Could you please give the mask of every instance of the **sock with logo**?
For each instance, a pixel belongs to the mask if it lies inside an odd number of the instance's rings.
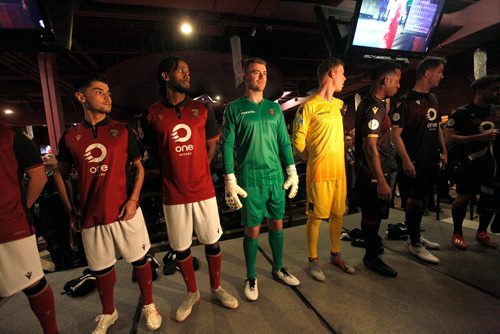
[[[189,292],[193,293],[197,291],[197,286],[194,269],[193,264],[193,258],[190,249],[186,250],[188,251],[182,252],[176,252],[176,260],[177,264],[185,282],[187,288]]]
[[[98,291],[102,306],[103,311],[101,312],[104,314],[111,314],[115,311],[114,302],[114,288],[116,281],[116,272],[114,266],[113,267],[94,273],[96,277],[96,286]]]
[[[205,246],[205,253],[208,265],[210,281],[211,289],[215,289],[219,288],[220,284],[220,276],[221,270],[222,254],[219,246],[215,247]]]
[[[28,298],[30,306],[32,310],[38,319],[42,327],[44,334],[53,334],[59,332],[57,327],[55,305],[53,291],[51,287],[43,277],[35,287],[26,289],[23,291]]]
[[[133,268],[137,282],[140,288],[143,300],[143,305],[148,305],[153,303],[152,290],[152,274],[150,262],[147,260],[146,256],[142,261],[140,260],[133,263]]]

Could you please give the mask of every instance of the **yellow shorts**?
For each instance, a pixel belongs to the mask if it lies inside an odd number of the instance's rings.
[[[346,210],[346,203],[347,183],[345,179],[317,182],[307,182],[306,186],[307,190],[307,201],[306,214],[319,219],[328,219],[332,213],[339,215],[343,215]]]

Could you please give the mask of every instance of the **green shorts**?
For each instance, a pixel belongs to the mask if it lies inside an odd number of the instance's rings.
[[[285,190],[283,189],[281,184],[275,184],[273,185],[265,185],[257,187],[248,187],[243,189],[247,192],[247,198],[241,198],[243,206],[241,210],[242,225],[250,227],[254,227],[260,225],[264,217],[278,220],[283,219],[284,215],[286,201],[285,194]]]

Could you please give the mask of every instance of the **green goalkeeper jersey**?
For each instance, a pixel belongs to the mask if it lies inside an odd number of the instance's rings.
[[[250,186],[268,185],[285,182],[280,159],[280,153],[286,166],[294,164],[292,149],[283,113],[278,103],[263,99],[258,105],[244,96],[228,104],[224,113],[222,140],[223,144],[224,166],[226,174],[235,173],[238,179],[238,183],[243,187]]]

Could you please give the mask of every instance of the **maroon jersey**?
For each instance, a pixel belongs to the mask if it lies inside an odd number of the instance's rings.
[[[158,149],[161,160],[163,202],[167,205],[194,203],[214,197],[215,193],[212,181],[207,152],[207,141],[216,140],[221,136],[213,112],[202,104],[187,98],[175,107],[164,100],[154,103],[143,116],[142,125],[145,136],[145,145],[156,144]]]
[[[117,220],[120,209],[127,199],[126,183],[127,179],[126,171],[129,163],[139,160],[141,156],[135,135],[130,127],[123,123],[107,118],[93,126],[85,120],[69,130],[62,136],[59,145],[58,161],[72,163],[76,168],[78,175],[78,181],[80,208],[83,221],[82,228],[88,228],[98,225],[109,224]]]
[[[24,172],[44,165],[37,149],[33,142],[21,133],[15,132],[10,128],[0,124],[0,162],[0,188],[2,192],[0,199],[0,243],[3,243],[20,239],[27,237],[33,234],[34,232],[29,223],[25,205],[25,196],[24,189],[22,185],[22,179]]]

